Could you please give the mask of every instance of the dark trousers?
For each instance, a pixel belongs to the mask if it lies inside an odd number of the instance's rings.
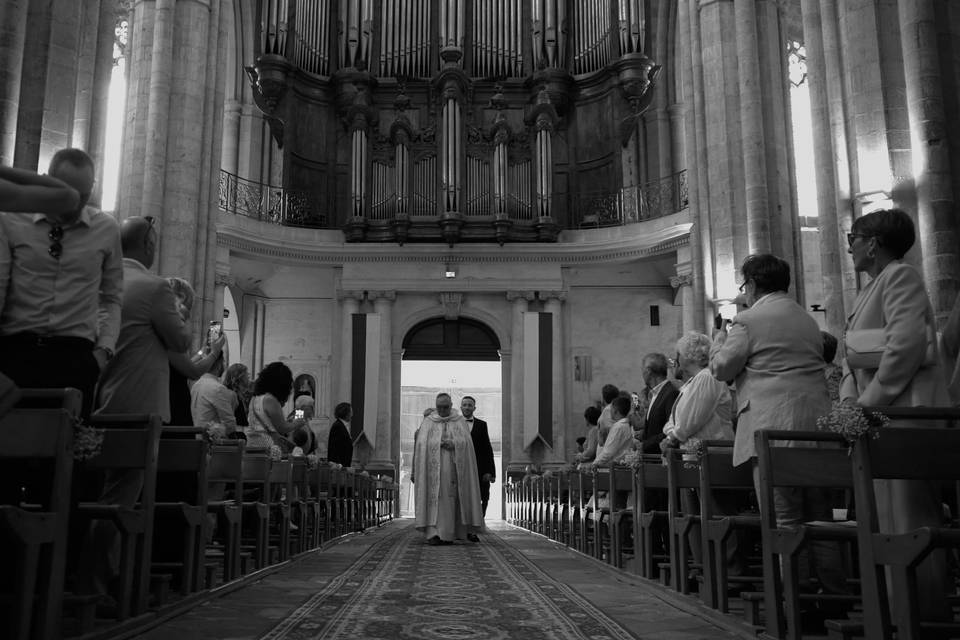
[[[490,492],[490,482],[482,479],[479,481],[481,501],[482,511],[485,518]]]
[[[77,388],[82,394],[82,404],[81,417],[86,421],[90,416],[94,401],[94,394],[100,371],[93,353],[93,342],[80,338],[50,338],[24,334],[0,337],[0,371],[12,379],[19,388],[61,389],[67,387]]]

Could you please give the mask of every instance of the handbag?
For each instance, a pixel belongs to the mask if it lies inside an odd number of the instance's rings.
[[[883,327],[873,329],[848,330],[844,337],[845,358],[849,369],[879,369],[881,358],[886,349],[885,333]],[[931,366],[937,363],[937,338],[935,330],[929,325],[926,326],[927,340],[924,359],[921,366]]]

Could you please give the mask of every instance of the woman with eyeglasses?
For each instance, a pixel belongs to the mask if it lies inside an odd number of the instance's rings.
[[[864,406],[946,406],[950,404],[942,372],[937,362],[935,320],[920,271],[902,259],[916,241],[914,225],[907,213],[894,209],[873,212],[856,219],[848,236],[849,250],[855,270],[870,277],[870,281],[860,291],[846,326],[844,374],[840,390],[840,400]],[[888,480],[874,483],[881,531],[901,533],[925,526],[939,526],[941,521],[940,499],[936,488],[922,481]],[[950,609],[945,598],[948,582],[946,557],[941,553],[933,553],[917,569],[918,600],[923,620],[949,620]],[[864,336],[880,335],[880,352],[874,362],[864,351]],[[896,421],[895,426],[912,427],[910,422]]]

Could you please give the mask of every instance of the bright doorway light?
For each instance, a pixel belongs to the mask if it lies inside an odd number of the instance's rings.
[[[116,208],[125,115],[126,81],[126,65],[127,59],[124,52],[127,42],[127,22],[123,21],[115,28],[114,60],[109,87],[103,165],[101,210],[113,212]]]

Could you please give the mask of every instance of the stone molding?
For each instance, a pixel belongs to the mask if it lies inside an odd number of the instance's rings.
[[[382,290],[380,291],[368,291],[367,294],[368,299],[372,301],[381,300],[386,300],[392,302],[396,300],[397,292],[393,290]]]
[[[341,301],[353,299],[359,302],[363,301],[365,296],[365,292],[358,290],[338,290],[336,293],[336,298]]]
[[[676,290],[683,286],[692,286],[693,282],[693,275],[689,273],[684,274],[680,274],[670,277],[670,284],[672,288]]]
[[[547,302],[551,300],[555,300],[561,303],[564,302],[567,296],[567,292],[563,291],[540,291],[538,292],[540,300]]]
[[[459,318],[463,300],[463,294],[458,292],[441,292],[439,296],[440,303],[444,310],[444,318],[448,320],[456,320]]]
[[[532,291],[506,291],[506,299],[510,302],[515,302],[519,300],[525,300],[528,302],[535,300],[535,293]]]

